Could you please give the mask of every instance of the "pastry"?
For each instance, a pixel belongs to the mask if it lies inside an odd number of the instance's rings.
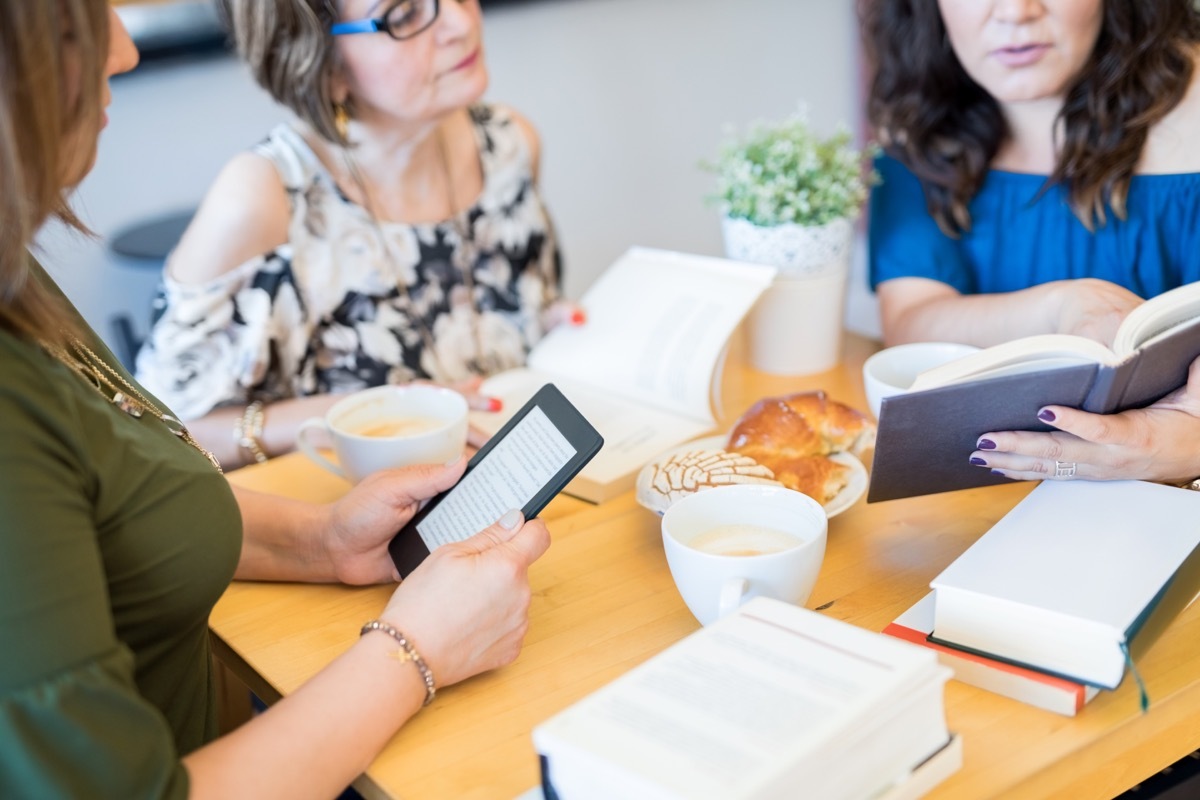
[[[865,414],[829,398],[823,390],[760,400],[741,417],[731,432],[729,443],[731,449],[753,455],[750,451],[764,448],[775,451],[785,451],[797,455],[826,455],[836,452],[848,452],[857,456],[874,445],[876,427]]]
[[[823,504],[829,502],[849,481],[851,469],[828,458],[833,453],[848,452],[856,456],[872,446],[875,440],[875,425],[862,413],[828,397],[823,391],[762,399],[743,414],[731,432],[727,446],[730,451],[746,455],[770,469],[778,481],[788,487],[807,494]]]
[[[649,465],[639,476],[637,487],[637,499],[640,504],[660,514],[681,497],[710,487],[735,484],[758,484],[779,485],[770,470],[747,456],[716,449],[698,449],[677,452]]]
[[[826,456],[772,456],[763,456],[768,460],[763,464],[773,471],[777,480],[785,486],[812,497],[823,505],[829,502],[848,484],[851,474],[850,468]]]

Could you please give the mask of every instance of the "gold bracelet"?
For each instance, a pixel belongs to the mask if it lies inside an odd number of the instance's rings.
[[[427,664],[409,640],[399,630],[380,620],[373,620],[364,624],[360,631],[360,636],[376,629],[391,636],[400,644],[401,649],[394,656],[402,663],[411,661],[417,668],[426,687],[426,696],[423,705],[427,706],[433,701],[436,691],[435,681],[432,673]]]
[[[256,400],[247,405],[241,417],[235,420],[234,429],[234,440],[238,447],[248,452],[257,463],[262,463],[268,461],[269,457],[262,445],[261,440],[265,416],[263,402]]]

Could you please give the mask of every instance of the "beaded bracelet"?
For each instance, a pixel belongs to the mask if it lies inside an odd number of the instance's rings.
[[[365,623],[360,630],[360,636],[376,629],[391,636],[400,644],[401,650],[395,654],[398,660],[402,663],[410,661],[415,665],[425,683],[426,695],[423,705],[427,706],[433,701],[436,691],[435,681],[432,673],[427,664],[409,640],[399,631],[390,625],[378,619]]]
[[[255,462],[260,463],[266,462],[269,458],[260,441],[263,430],[264,417],[263,402],[257,400],[247,405],[241,417],[235,420],[234,427],[234,442],[241,448],[249,452]]]

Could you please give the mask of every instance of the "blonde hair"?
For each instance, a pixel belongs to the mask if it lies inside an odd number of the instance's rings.
[[[81,231],[87,231],[67,204],[69,172],[81,155],[71,147],[94,147],[89,132],[98,131],[102,111],[101,78],[108,53],[108,4],[103,0],[5,0],[0,5],[0,326],[27,338],[40,341],[57,339],[61,330],[72,327],[64,304],[56,293],[32,277],[28,251],[37,231],[52,215]]]
[[[338,17],[334,0],[219,0],[218,4],[232,33],[239,55],[248,65],[257,82],[278,102],[289,108],[319,135],[331,142],[343,147],[349,144],[335,122],[335,104],[332,97],[331,80],[338,63],[333,37],[328,30]]]

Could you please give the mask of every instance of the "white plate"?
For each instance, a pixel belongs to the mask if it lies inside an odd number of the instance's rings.
[[[823,505],[828,518],[831,518],[843,512],[855,504],[867,490],[869,480],[866,468],[859,459],[847,452],[839,452],[828,456],[831,460],[849,467],[850,473],[847,485],[836,495]],[[725,450],[729,435],[715,435],[690,441],[662,452],[643,468],[643,474],[654,464],[676,453],[692,450]]]

